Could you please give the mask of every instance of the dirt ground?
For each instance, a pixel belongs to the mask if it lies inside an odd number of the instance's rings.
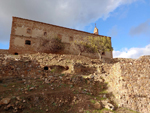
[[[77,112],[86,113],[115,113],[134,113],[131,111],[126,109],[122,109],[118,108],[117,109],[113,111],[106,109],[97,110],[93,107],[94,101],[97,101],[107,99],[102,97],[101,96],[108,93],[104,90],[106,89],[101,89],[101,85],[105,86],[104,85],[99,83],[92,86],[89,82],[89,85],[86,81],[76,84],[59,83],[56,81],[52,83],[44,83],[44,80],[43,80],[39,78],[26,78],[20,79],[22,78],[14,79],[7,79],[0,83],[0,99],[5,98],[7,98],[6,97],[11,99],[9,104],[0,106],[0,112],[3,113],[10,113],[14,112],[19,113],[47,113],[45,112],[52,113],[79,113]],[[57,75],[59,76],[57,77],[61,76],[63,75]]]

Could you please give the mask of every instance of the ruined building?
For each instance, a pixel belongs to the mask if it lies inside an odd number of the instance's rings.
[[[84,41],[86,41],[86,37],[90,37],[88,36],[95,37],[100,36],[104,38],[108,38],[110,41],[110,46],[111,44],[111,37],[103,36],[98,34],[98,30],[95,25],[94,34],[86,32],[72,29],[58,26],[50,24],[40,22],[26,19],[15,17],[13,17],[11,32],[10,39],[9,53],[18,55],[19,54],[23,54],[28,53],[30,54],[40,52],[44,52],[48,53],[49,52],[42,49],[43,44],[43,40],[47,40],[51,39],[55,37],[58,37],[64,45],[64,48],[62,52],[61,50],[61,54],[72,54],[76,55],[80,53],[73,47],[73,42],[75,41],[79,41],[84,39]],[[86,56],[93,58],[98,58],[98,55],[95,53],[84,53],[81,55]],[[104,52],[102,53],[102,57],[107,58],[112,58],[112,51],[108,52]]]

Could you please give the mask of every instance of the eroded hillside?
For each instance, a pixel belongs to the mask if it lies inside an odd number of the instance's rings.
[[[86,57],[73,55],[44,54],[36,54],[16,55],[12,55],[0,54],[0,112],[9,113],[15,112],[22,113],[36,113],[40,112],[57,113],[79,113],[77,112],[86,113],[113,113],[111,112],[120,113],[132,113],[132,110],[143,113],[148,113],[150,109],[149,99],[150,101],[149,92],[150,83],[149,81],[150,77],[149,72],[150,68],[149,66],[150,60],[150,56],[145,56],[135,60],[131,59],[114,59],[106,60],[104,64],[97,59],[91,59]]]

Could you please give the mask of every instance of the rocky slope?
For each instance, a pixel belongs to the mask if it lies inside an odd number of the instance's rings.
[[[149,80],[150,80],[149,70],[150,56],[145,56],[135,60],[131,59],[115,59],[105,60],[105,63],[100,62],[98,59],[92,59],[85,57],[81,56],[69,55],[47,54],[38,54],[14,55],[0,54],[0,112],[5,113],[10,113],[14,112],[23,113],[47,112],[52,113],[79,113],[77,112],[86,113],[113,113],[111,112],[120,113],[131,113],[135,111],[142,113],[148,113],[150,109],[149,96],[150,89],[149,88],[150,84]]]

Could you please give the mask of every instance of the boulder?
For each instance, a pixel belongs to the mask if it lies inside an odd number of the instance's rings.
[[[4,105],[2,104],[6,105],[9,104],[9,103],[11,99],[9,98],[4,98],[0,101],[0,105]]]
[[[97,101],[94,105],[94,108],[97,109],[102,109],[102,107],[100,103],[98,102]]]

